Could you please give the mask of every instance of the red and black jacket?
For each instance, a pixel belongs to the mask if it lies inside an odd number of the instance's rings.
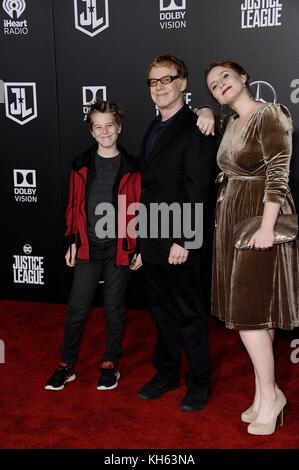
[[[77,249],[77,258],[84,260],[90,260],[89,243],[87,233],[87,213],[86,208],[89,188],[91,182],[94,177],[94,160],[95,154],[98,148],[96,144],[74,160],[70,177],[69,192],[69,196],[66,214],[66,224],[67,228],[65,234],[67,238],[68,244],[76,243]],[[118,211],[118,196],[125,196],[126,209],[130,203],[138,203],[140,198],[141,188],[141,179],[139,171],[139,159],[128,154],[123,147],[117,145],[121,155],[121,160],[120,165],[113,188],[113,204],[117,215],[116,220],[117,245],[116,248],[116,265],[120,266],[129,264],[129,255],[136,251],[136,237],[128,237],[127,230],[120,230],[125,233],[123,239],[119,235],[119,227],[121,223],[123,228],[127,228],[128,222],[136,216],[134,215],[128,215],[127,210]]]

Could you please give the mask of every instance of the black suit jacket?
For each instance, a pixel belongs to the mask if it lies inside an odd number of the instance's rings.
[[[197,117],[190,109],[186,104],[177,116],[160,136],[150,154],[145,157],[145,145],[148,137],[157,120],[152,122],[143,140],[141,151],[141,162],[142,188],[141,201],[149,211],[150,204],[165,202],[169,204],[176,202],[180,203],[187,202],[202,202],[204,206],[204,215],[212,212],[215,200],[214,195],[214,181],[217,174],[216,156],[217,148],[216,139],[212,137],[207,137],[200,133],[196,126]],[[162,238],[160,233],[161,221],[159,221],[157,229],[159,234],[158,238],[142,238],[142,234],[139,240],[142,259],[148,262],[160,264],[168,264],[168,258],[171,246],[175,242],[183,246],[186,239],[183,234],[179,238],[171,236],[167,238]],[[172,232],[172,225],[170,221],[170,232]],[[150,223],[148,219],[148,232]]]

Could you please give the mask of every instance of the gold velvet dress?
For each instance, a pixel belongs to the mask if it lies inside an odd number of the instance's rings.
[[[212,313],[225,322],[227,328],[242,329],[280,328],[289,329],[299,325],[299,253],[297,241],[276,245],[268,251],[246,250],[238,250],[234,248],[233,237],[233,225],[250,217],[263,214],[264,201],[276,202],[280,204],[280,214],[295,213],[294,203],[288,185],[289,167],[292,148],[292,122],[288,110],[283,106],[270,103],[266,103],[253,113],[242,128],[233,134],[233,125],[236,115],[229,119],[217,156],[218,165],[223,172],[217,201],[214,246],[212,305]]]

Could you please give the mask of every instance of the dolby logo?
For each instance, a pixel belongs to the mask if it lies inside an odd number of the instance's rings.
[[[166,11],[181,10],[185,10],[186,8],[186,0],[160,0],[160,11]]]
[[[171,29],[183,29],[187,27],[186,18],[186,0],[160,0],[160,28],[164,30]]]
[[[88,112],[91,105],[97,100],[107,100],[107,87],[105,86],[83,86],[82,89],[82,98],[83,108],[84,120],[86,120],[86,115]]]
[[[16,202],[29,203],[33,203],[37,202],[36,187],[36,170],[28,169],[13,169],[14,193],[14,198]]]

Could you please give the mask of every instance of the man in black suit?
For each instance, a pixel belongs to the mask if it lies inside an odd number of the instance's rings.
[[[151,381],[144,385],[138,394],[141,399],[154,399],[168,391],[179,387],[179,374],[181,362],[182,345],[185,349],[189,364],[189,368],[186,379],[187,391],[180,404],[181,411],[196,411],[202,408],[207,402],[210,390],[210,361],[208,347],[206,316],[203,306],[198,278],[199,270],[198,243],[194,250],[192,244],[186,245],[187,240],[185,232],[178,235],[177,229],[184,226],[183,219],[178,224],[169,215],[169,234],[161,233],[165,228],[165,213],[158,222],[149,216],[152,207],[158,203],[177,204],[182,210],[184,202],[192,206],[191,215],[192,228],[196,220],[196,212],[195,203],[203,203],[204,214],[211,204],[216,167],[216,143],[214,137],[207,137],[200,133],[196,126],[197,117],[184,102],[184,91],[186,90],[188,70],[184,62],[178,58],[166,55],[156,58],[150,65],[148,71],[148,83],[152,99],[159,109],[159,114],[152,122],[143,140],[141,155],[142,189],[141,202],[147,208],[149,233],[146,238],[140,238],[140,254],[135,262],[135,270],[143,263],[147,284],[149,304],[156,323],[158,336],[153,356],[153,363],[157,372]],[[194,227],[198,231],[203,227]]]

